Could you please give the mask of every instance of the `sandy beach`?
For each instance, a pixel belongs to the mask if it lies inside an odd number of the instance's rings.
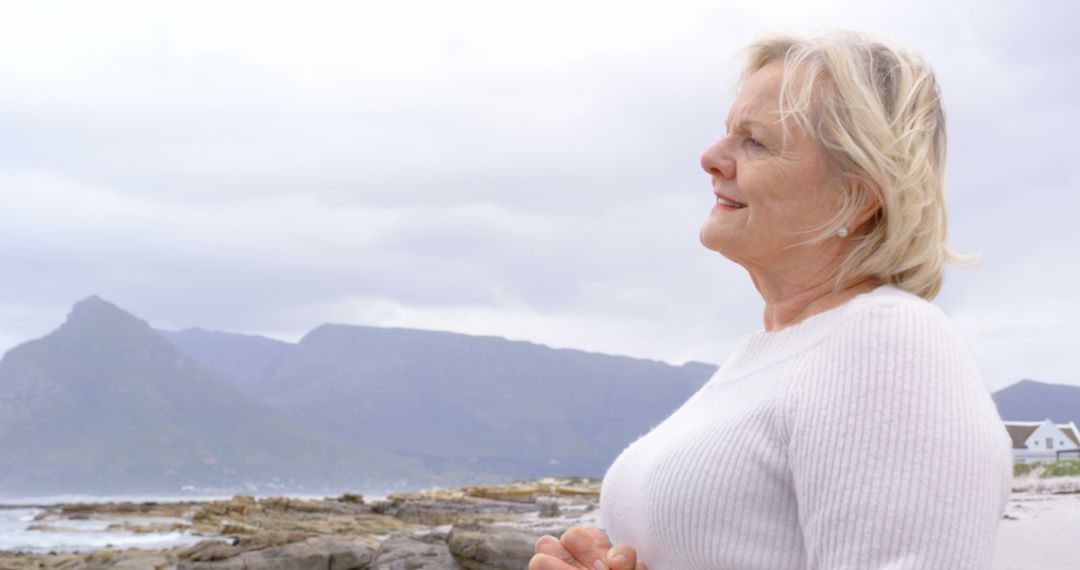
[[[1001,521],[998,532],[993,570],[1075,570],[1080,567],[1080,554],[1076,541],[1080,536],[1080,494],[1064,494],[1045,491],[1032,490],[1028,491],[1014,491],[1006,508],[1005,519]]]

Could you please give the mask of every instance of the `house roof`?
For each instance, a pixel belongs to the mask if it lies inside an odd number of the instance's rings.
[[[1027,449],[1025,442],[1034,431],[1050,420],[1045,420],[1041,422],[1031,422],[1009,421],[1004,422],[1007,430],[1012,440],[1012,449]],[[1050,423],[1056,427],[1077,446],[1080,447],[1080,435],[1075,432],[1071,423],[1067,424],[1054,424]]]
[[[1016,423],[1006,423],[1007,430],[1012,440],[1012,449],[1027,449],[1025,443],[1028,437],[1038,428],[1040,424],[1028,425],[1019,425]]]
[[[1065,427],[1059,426],[1059,429],[1070,439],[1078,446],[1080,446],[1080,440],[1077,435],[1071,427]]]

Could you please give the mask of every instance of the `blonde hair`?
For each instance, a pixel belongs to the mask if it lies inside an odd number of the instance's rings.
[[[850,228],[852,244],[836,275],[836,288],[857,278],[872,276],[931,301],[941,289],[945,264],[971,265],[978,257],[958,254],[946,244],[946,197],[945,193],[946,131],[938,84],[930,67],[917,55],[861,33],[833,32],[817,37],[772,36],[750,45],[742,80],[775,60],[784,62],[779,114],[786,128],[789,117],[825,148],[827,174],[843,191],[843,205],[831,221],[813,231],[818,234],[808,242],[818,242],[836,235],[841,227],[847,227],[874,200],[881,208],[859,228]]]

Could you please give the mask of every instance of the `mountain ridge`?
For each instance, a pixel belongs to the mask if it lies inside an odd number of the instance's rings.
[[[693,361],[676,366],[657,360],[553,347],[530,341],[420,329],[327,323],[311,330],[296,343],[196,327],[165,332],[95,294],[75,303],[64,322],[53,332],[9,350],[0,361],[0,495],[24,491],[32,481],[38,489],[72,491],[71,484],[94,478],[115,480],[114,489],[129,492],[147,478],[172,488],[195,481],[207,484],[234,484],[262,477],[283,485],[335,478],[342,486],[393,480],[414,488],[432,482],[491,481],[558,474],[600,476],[624,447],[664,419],[711,377],[717,366]],[[1003,419],[1078,421],[1071,410],[1080,410],[1080,388],[1025,379],[992,394]]]
[[[67,492],[87,492],[177,489],[185,485],[205,486],[276,479],[298,481],[387,479],[424,473],[416,460],[373,450],[363,450],[304,429],[277,411],[246,396],[190,358],[138,318],[95,296],[75,304],[67,320],[52,333],[9,350],[0,361],[0,494],[47,492],[60,488]]]
[[[1004,421],[1041,421],[1048,418],[1057,423],[1065,423],[1073,421],[1080,425],[1080,387],[1064,384],[1044,382],[1025,378],[994,393],[993,398]]]

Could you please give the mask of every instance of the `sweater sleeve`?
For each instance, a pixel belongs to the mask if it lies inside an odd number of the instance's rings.
[[[945,316],[931,304],[903,303],[868,307],[849,317],[827,340],[806,355],[786,392],[789,461],[809,570],[953,570],[990,568],[997,528],[1009,494],[1012,466],[1009,438],[968,347]]]

